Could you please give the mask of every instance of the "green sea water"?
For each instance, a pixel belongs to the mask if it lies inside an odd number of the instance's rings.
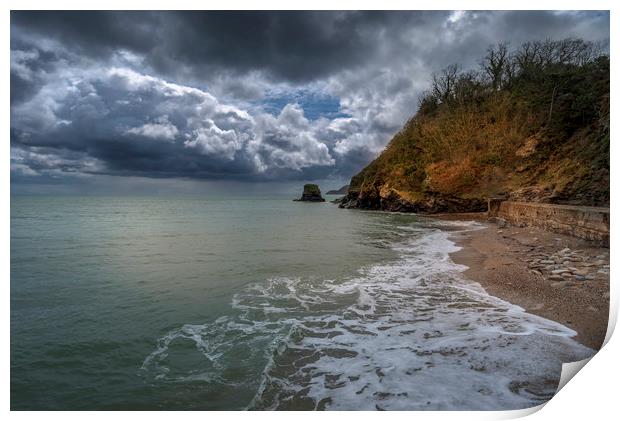
[[[227,198],[13,197],[11,201],[11,409],[24,409],[468,409],[511,409],[537,405],[553,396],[561,362],[584,358],[593,352],[570,339],[574,332],[556,323],[525,313],[522,309],[491,296],[461,276],[463,268],[451,262],[448,252],[457,250],[448,237],[451,231],[477,228],[475,224],[441,222],[417,216],[339,209],[331,203],[302,203],[279,197],[259,199]]]

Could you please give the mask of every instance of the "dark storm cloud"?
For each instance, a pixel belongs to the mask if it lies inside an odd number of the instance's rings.
[[[10,100],[12,105],[15,102],[22,102],[35,95],[45,82],[44,75],[53,72],[56,64],[61,58],[54,52],[36,49],[27,43],[21,42],[15,42],[16,46],[12,46],[11,57],[11,68],[10,77],[11,91]]]
[[[169,75],[184,71],[196,74],[213,68],[242,73],[252,70],[264,70],[274,77],[295,81],[306,81],[320,78],[366,60],[373,50],[382,46],[377,41],[393,28],[424,23],[427,18],[421,15],[395,12],[305,12],[293,11],[273,12],[265,11],[241,12],[221,11],[199,12],[192,11],[159,13],[155,12],[11,12],[12,29],[55,39],[85,55],[94,56],[108,55],[120,48],[147,55],[147,62],[159,71]],[[439,12],[432,15],[446,16],[447,12]]]
[[[157,31],[159,27],[159,19],[165,15],[147,12],[126,11],[11,11],[11,29],[19,34],[37,34],[44,37],[54,38],[65,44],[78,49],[81,53],[89,55],[108,55],[118,48],[125,48],[140,52],[146,52],[154,48],[158,43]],[[12,37],[11,44],[13,49],[19,40]]]
[[[459,61],[465,69],[474,67],[489,45],[505,40],[515,46],[532,39],[576,37],[609,43],[609,14],[605,12],[523,12],[23,12],[11,12],[11,158],[12,180],[92,176],[98,174],[161,178],[178,177],[208,179],[264,180],[351,177],[377,155],[395,132],[416,112],[418,95],[427,88],[432,72]]]
[[[402,21],[405,15],[392,13],[276,12],[227,12],[196,14],[190,12],[174,14],[165,27],[164,36],[170,43],[164,54],[154,56],[155,66],[165,69],[174,69],[175,61],[200,67],[204,65],[215,64],[238,71],[265,70],[275,77],[296,81],[306,81],[321,78],[348,67],[361,63],[379,46],[373,39],[393,21]]]

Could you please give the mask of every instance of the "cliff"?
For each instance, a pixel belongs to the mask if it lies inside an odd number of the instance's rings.
[[[529,43],[510,53],[504,44],[489,49],[479,71],[463,73],[458,71],[458,66],[451,66],[433,77],[433,89],[421,97],[419,110],[393,138],[379,157],[351,179],[349,191],[340,206],[397,211],[426,212],[461,212],[486,210],[487,197],[501,197],[509,200],[578,205],[609,206],[609,58],[599,53],[595,45],[578,40]]]

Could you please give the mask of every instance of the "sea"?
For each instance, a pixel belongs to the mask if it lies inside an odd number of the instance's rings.
[[[10,281],[10,397],[12,410],[501,410],[529,408],[547,402],[556,391],[563,363],[588,358],[595,352],[575,341],[572,329],[535,315],[485,292],[480,285],[462,275],[466,267],[453,263],[449,253],[459,250],[450,235],[484,227],[474,222],[442,221],[417,215],[341,209],[331,203],[294,202],[286,197],[136,197],[16,196],[11,198]]]

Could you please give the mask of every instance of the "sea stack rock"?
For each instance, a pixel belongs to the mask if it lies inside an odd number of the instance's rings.
[[[295,201],[320,202],[324,202],[326,200],[322,196],[318,185],[314,184],[305,184],[303,193],[300,199],[295,199]]]

